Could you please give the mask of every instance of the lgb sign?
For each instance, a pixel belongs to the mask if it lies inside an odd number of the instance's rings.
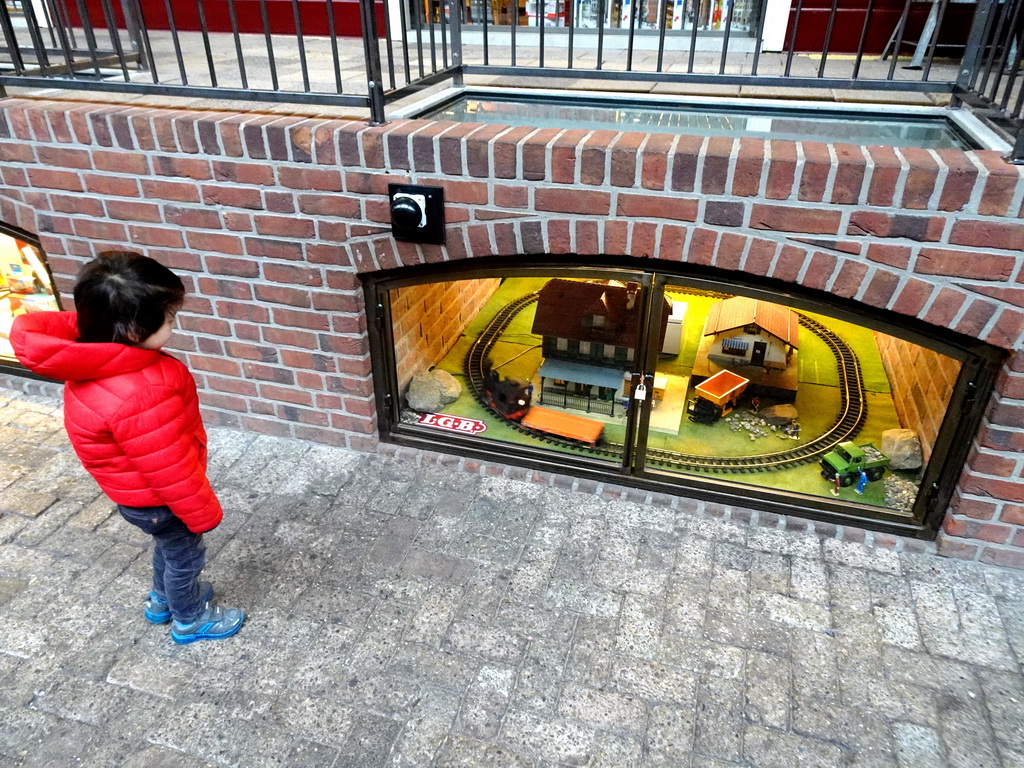
[[[439,429],[464,434],[478,434],[484,432],[488,426],[482,421],[474,419],[435,413],[426,413],[419,416],[417,423]]]

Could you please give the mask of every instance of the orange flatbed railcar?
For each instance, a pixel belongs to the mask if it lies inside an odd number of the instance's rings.
[[[603,432],[604,425],[599,421],[541,407],[535,405],[523,418],[521,422],[523,425],[539,431],[579,441],[595,447]]]

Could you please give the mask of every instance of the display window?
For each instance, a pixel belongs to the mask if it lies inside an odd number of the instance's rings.
[[[9,337],[11,326],[15,317],[25,313],[59,309],[56,293],[40,247],[28,235],[0,225],[0,361],[11,362],[15,360]]]
[[[374,338],[374,364],[384,439],[449,443],[454,449],[654,487],[684,486],[703,489],[715,498],[803,514],[854,516],[904,531],[934,526],[948,498],[980,416],[976,403],[980,389],[990,388],[997,355],[919,333],[906,323],[859,315],[822,297],[784,296],[762,288],[660,274],[588,269],[476,275],[462,279],[382,281],[371,284],[371,305],[384,312]]]

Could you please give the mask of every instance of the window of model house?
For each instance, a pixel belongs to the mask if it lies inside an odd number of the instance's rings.
[[[990,386],[994,360],[957,344],[908,331],[906,322],[888,324],[818,300],[783,296],[755,287],[624,270],[532,272],[374,284],[374,302],[386,310],[381,336],[373,342],[383,438],[448,445],[455,450],[659,488],[681,486],[704,491],[704,496],[777,509],[858,517],[894,527],[921,528],[951,491],[978,418],[965,393]]]
[[[25,313],[59,309],[51,276],[45,264],[44,257],[39,245],[26,234],[0,225],[0,360],[13,361],[15,357],[8,338],[14,318]]]

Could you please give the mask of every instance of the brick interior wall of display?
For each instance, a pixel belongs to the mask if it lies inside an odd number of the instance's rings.
[[[611,255],[637,259],[638,266],[684,261],[794,283],[959,332],[1007,350],[1008,356],[936,545],[943,554],[1024,567],[1024,306],[1021,172],[990,151],[901,149],[795,142],[397,120],[372,128],[361,122],[269,114],[194,111],[24,99],[0,100],[0,220],[38,234],[65,297],[82,262],[101,250],[134,247],[185,274],[192,296],[180,318],[176,347],[195,372],[210,422],[373,450],[378,441],[360,274],[407,265],[498,255],[514,266],[517,254]],[[387,231],[389,181],[444,185],[448,236],[446,247],[396,243]]]
[[[925,461],[930,459],[934,443],[960,371],[960,363],[954,359],[912,343],[877,332],[875,337],[886,373],[892,385],[894,404],[902,425],[917,432],[921,440]]]
[[[438,363],[453,347],[467,326],[486,303],[500,284],[500,280],[495,278],[452,282],[439,282],[405,287],[394,291],[391,301],[393,335],[395,343],[399,389],[403,394],[414,373],[429,369]]]

